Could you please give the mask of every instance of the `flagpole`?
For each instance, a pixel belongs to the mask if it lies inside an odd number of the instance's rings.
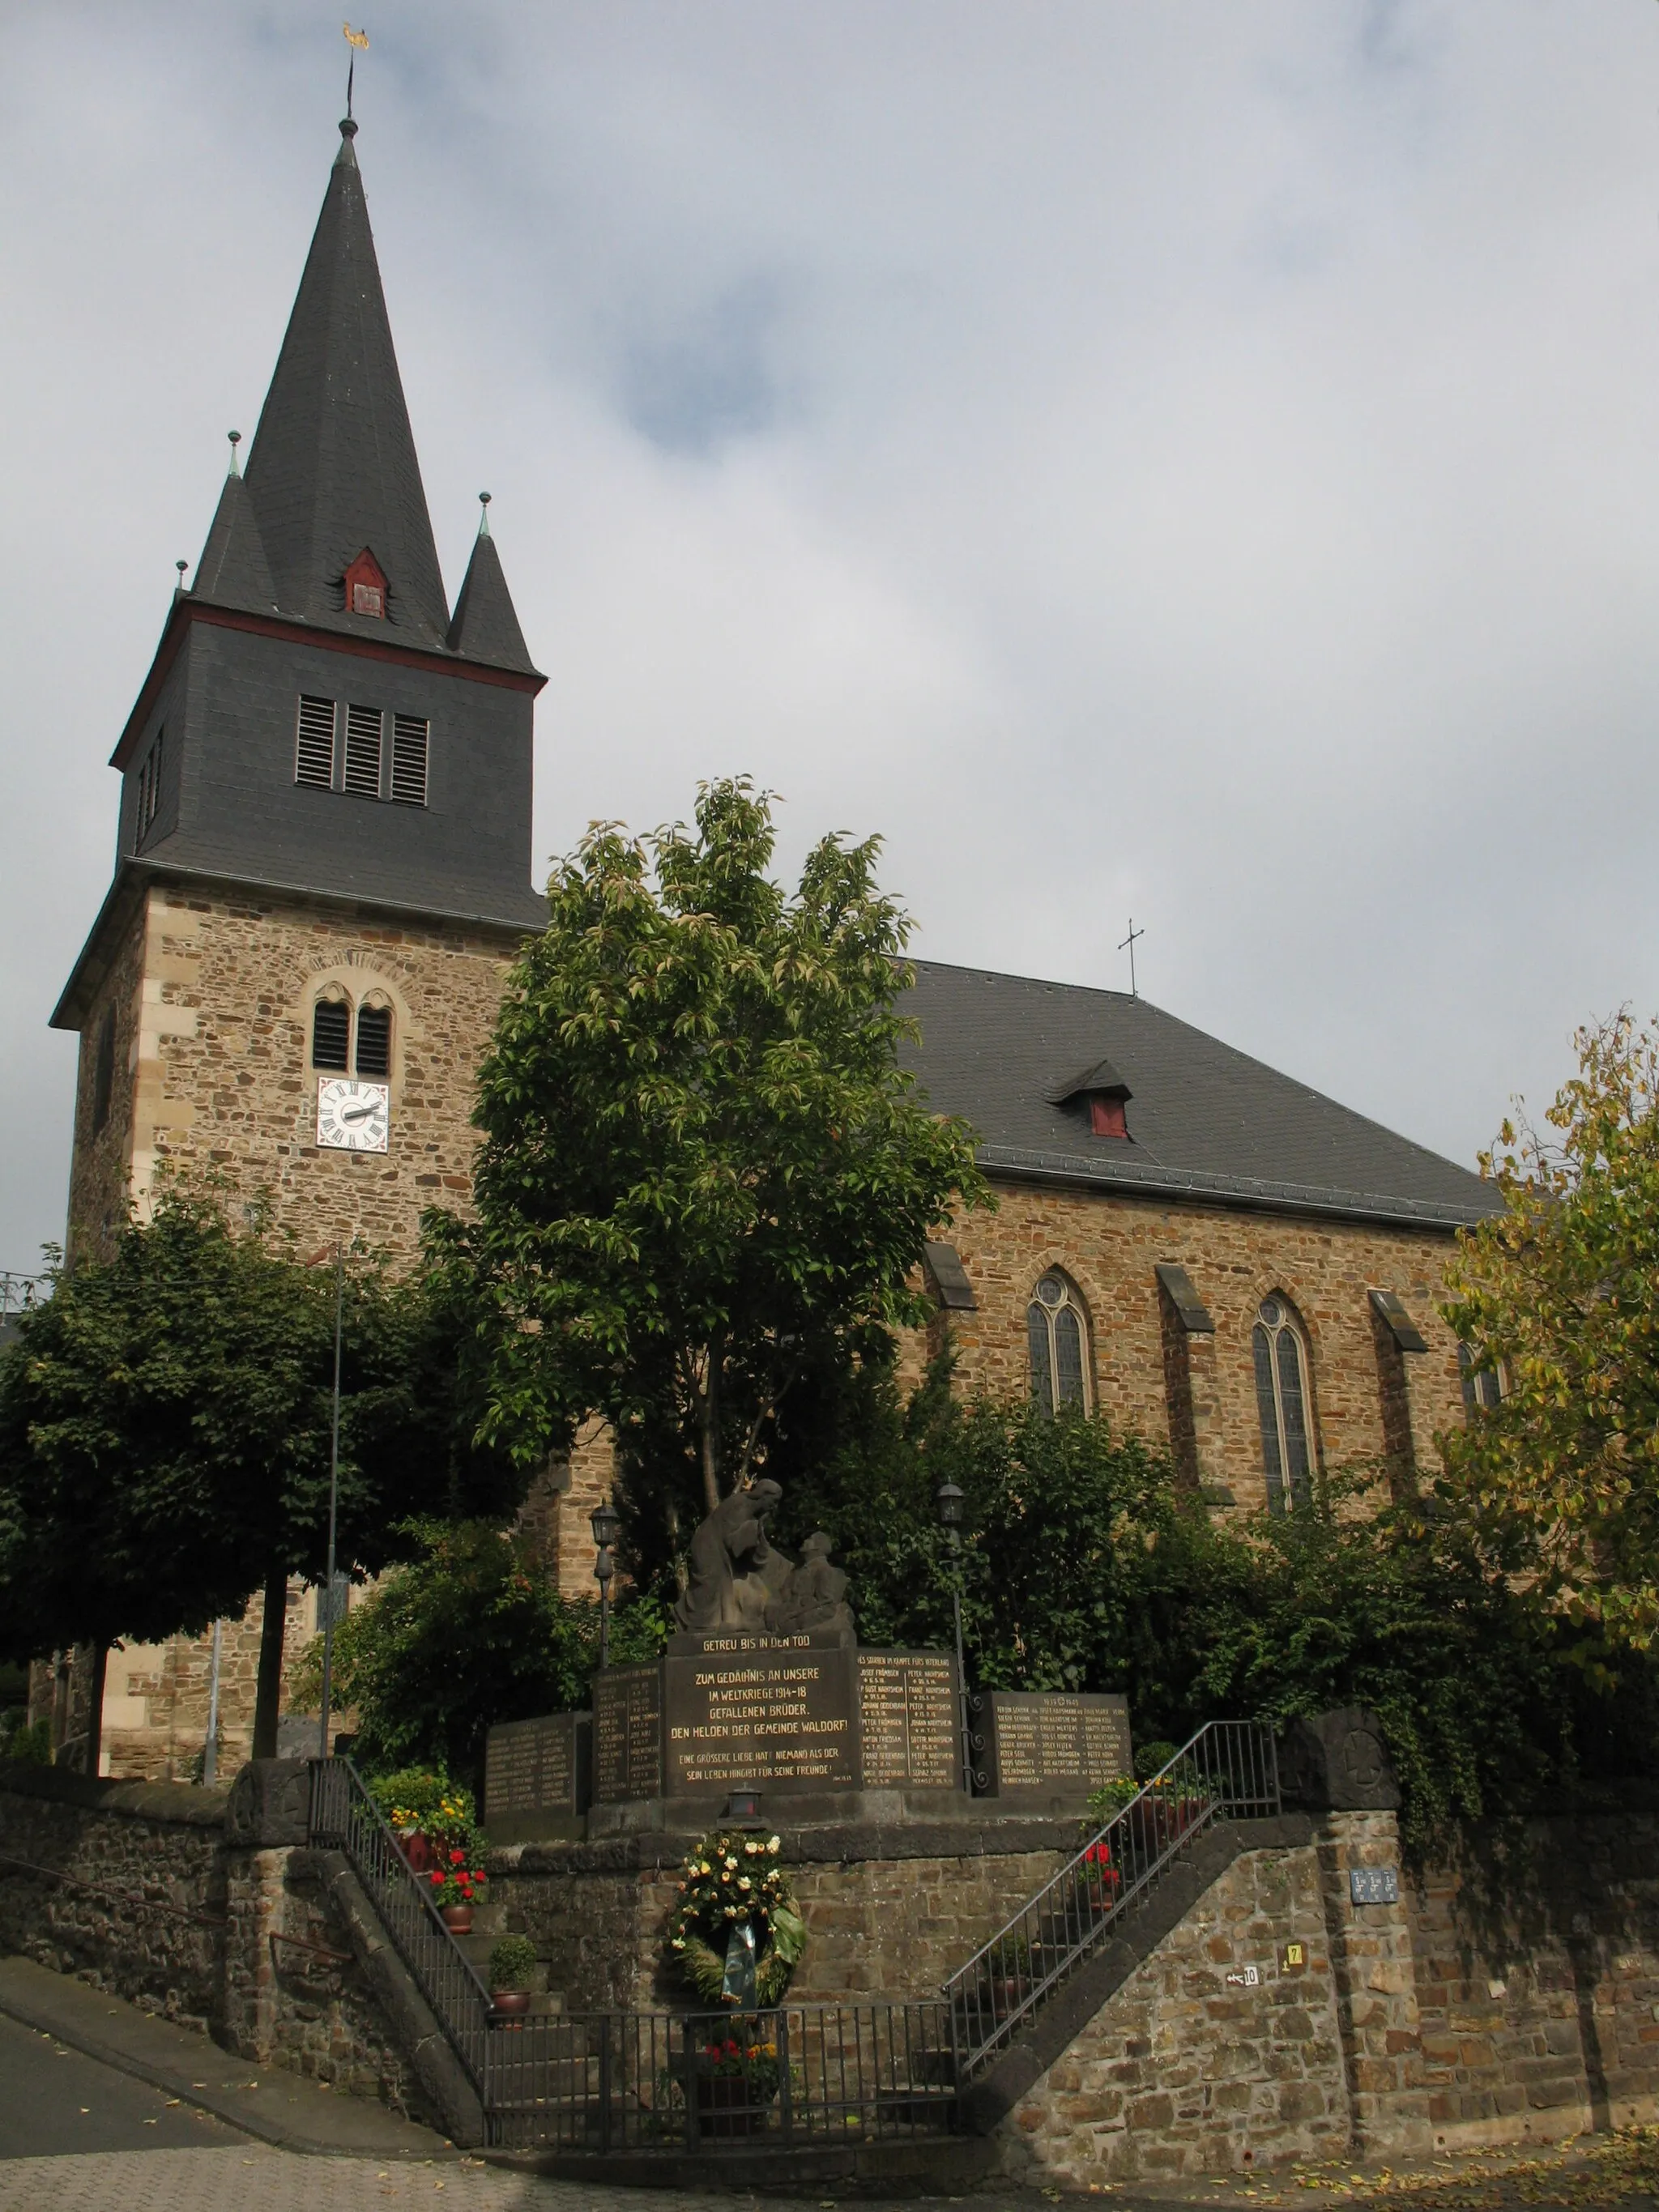
[[[329,1731],[331,1688],[331,1662],[334,1626],[342,1358],[343,1272],[344,1245],[336,1244],[336,1304],[331,1450],[331,1473],[326,1573],[325,1586],[324,1648],[322,1676],[319,1758],[325,1759],[330,1756]]]

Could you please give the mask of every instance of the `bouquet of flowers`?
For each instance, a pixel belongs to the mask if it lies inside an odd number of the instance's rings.
[[[458,1844],[465,1852],[477,1846],[476,1808],[471,1793],[441,1771],[418,1768],[408,1768],[370,1782],[369,1790],[414,1871],[423,1875],[445,1861],[449,1851]]]
[[[696,2068],[698,2074],[716,2079],[742,2079],[747,2083],[750,2100],[757,2104],[769,2102],[777,2094],[781,2077],[776,2044],[726,2037],[710,2041],[696,2052]]]
[[[765,2008],[779,2003],[805,1948],[805,1931],[780,1861],[781,1840],[775,1834],[768,1841],[738,1831],[716,1831],[703,1838],[685,1863],[667,1933],[667,1955],[698,1995],[714,2003],[725,1999],[728,1948],[734,1928],[746,1922],[755,1940],[755,2002]]]

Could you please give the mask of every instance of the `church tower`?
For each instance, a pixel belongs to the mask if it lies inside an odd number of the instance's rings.
[[[530,882],[533,701],[545,682],[529,657],[484,511],[453,615],[447,606],[348,119],[244,474],[233,458],[191,588],[179,590],[112,758],[122,781],[115,876],[52,1020],[81,1036],[67,1243],[68,1252],[98,1251],[167,1175],[214,1179],[243,1203],[265,1199],[307,1255],[360,1234],[371,1247],[411,1256],[427,1206],[465,1203],[471,1185],[472,1085],[518,945],[545,912]],[[187,1775],[202,1752],[213,1683],[228,1771],[247,1753],[260,1620],[258,1600],[221,1635],[112,1654],[103,1712],[104,1770],[164,1778]],[[293,1588],[286,1644],[291,1659],[315,1624],[315,1594]]]
[[[469,1187],[471,1085],[516,943],[544,910],[530,883],[533,700],[545,681],[531,662],[484,514],[453,616],[445,594],[348,119],[244,475],[233,459],[191,588],[177,591],[156,652],[112,757],[122,780],[115,878],[52,1020],[82,1035],[69,1223],[70,1250],[97,1247],[167,1172],[215,1171],[248,1200],[264,1194],[312,1247],[361,1231],[372,1244],[411,1249],[422,1206]]]

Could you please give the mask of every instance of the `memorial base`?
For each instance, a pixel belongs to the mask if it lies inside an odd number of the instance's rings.
[[[720,1826],[765,1827],[769,1832],[854,1826],[886,1828],[945,1822],[979,1831],[1000,1817],[996,1808],[959,1790],[839,1789],[819,1791],[761,1789],[753,1818],[735,1820],[728,1811],[730,1792],[689,1794],[597,1803],[588,1812],[586,1831],[589,1838],[635,1834],[669,1835],[692,1839]]]

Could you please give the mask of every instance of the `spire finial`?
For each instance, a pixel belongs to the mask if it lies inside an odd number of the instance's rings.
[[[478,495],[481,509],[478,533],[480,537],[489,537],[488,507],[491,500],[491,495],[488,490],[480,492]]]
[[[243,435],[238,429],[232,429],[227,434],[230,447],[230,460],[229,473],[233,476],[240,476],[238,447]]]
[[[356,51],[368,51],[369,40],[366,30],[353,31],[348,21],[343,22],[343,35],[353,51],[349,62],[346,116],[340,127],[343,137],[354,136],[356,128],[352,119],[352,103],[354,83]]]
[[[179,580],[177,589],[181,592],[185,589],[185,578],[189,564],[186,559],[179,559],[175,563]]]

